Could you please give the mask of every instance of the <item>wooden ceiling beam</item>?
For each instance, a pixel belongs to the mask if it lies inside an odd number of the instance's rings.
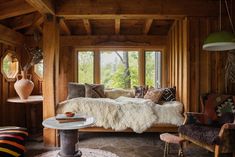
[[[92,33],[92,31],[90,23],[88,19],[83,19],[84,26],[88,35],[91,35]]]
[[[99,46],[106,47],[114,47],[112,46],[119,47],[123,46],[134,47],[151,47],[155,46],[162,47],[165,45],[166,45],[166,36],[162,36],[140,35],[118,35],[120,36],[114,35],[101,35],[97,36],[91,35],[93,36],[65,36],[61,37],[61,45],[66,46],[85,47],[101,47]]]
[[[120,19],[115,19],[115,34],[118,35],[120,34]]]
[[[37,18],[32,24],[25,34],[27,34],[31,33],[36,29],[38,29],[42,34],[42,29],[40,25],[44,22],[44,16],[41,16]]]
[[[55,5],[53,1],[51,0],[24,0],[27,2],[34,8],[39,12],[42,14],[50,14],[55,15]]]
[[[15,46],[15,45],[22,46],[24,42],[25,38],[22,34],[15,31],[7,27],[4,27],[6,26],[0,24],[0,42],[3,43]]]
[[[144,29],[143,30],[143,34],[147,35],[148,34],[152,24],[153,20],[154,19],[147,19],[145,25]]]
[[[119,19],[132,18],[136,19],[143,18],[147,18],[160,19],[162,18],[166,19],[170,19],[181,18],[187,16],[218,16],[219,12],[219,1],[209,0],[177,0],[179,1],[171,0],[143,0],[145,1],[137,0],[133,0],[129,1],[123,0],[116,1],[110,0],[98,0],[94,1],[74,0],[61,0],[57,2],[56,15],[64,17],[67,19],[81,19],[85,18],[90,19],[112,19],[121,18]]]
[[[10,21],[10,27],[14,30],[18,30],[29,27],[32,25],[33,21],[38,14],[29,14],[21,16],[20,16],[10,20],[9,23]]]
[[[13,17],[25,14],[31,13],[35,11],[37,11],[28,4],[23,1],[25,0],[10,0],[12,1],[7,1],[3,3],[0,4],[0,20]]]
[[[63,31],[64,33],[65,31],[66,35],[71,35],[71,32],[68,26],[63,18],[61,18],[59,23],[61,28]]]

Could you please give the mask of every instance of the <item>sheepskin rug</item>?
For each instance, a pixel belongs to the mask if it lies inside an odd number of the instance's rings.
[[[81,148],[80,149],[82,153],[82,157],[119,157],[116,154],[106,151],[98,149],[97,149]],[[54,150],[56,151],[51,151],[44,153],[40,155],[34,156],[37,157],[57,157],[57,155],[59,152],[59,150]]]
[[[182,111],[184,106],[179,102],[176,101],[172,102],[168,102],[162,105],[155,104],[151,100],[138,98],[120,97],[116,99],[102,98],[76,98],[64,101],[59,104],[57,109],[57,113],[74,112],[78,113],[82,113],[86,115],[96,117],[96,126],[101,127],[107,128],[111,128],[117,131],[126,130],[124,129],[130,128],[137,133],[142,133],[154,124],[161,123],[167,124],[182,125],[183,121]]]

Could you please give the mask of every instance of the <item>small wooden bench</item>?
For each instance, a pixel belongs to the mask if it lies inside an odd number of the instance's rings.
[[[164,133],[160,135],[160,139],[165,142],[164,155],[164,157],[167,157],[169,153],[169,144],[178,144],[179,146],[179,148],[178,157],[184,157],[183,148],[183,142],[186,141],[182,138],[178,136],[168,133]]]

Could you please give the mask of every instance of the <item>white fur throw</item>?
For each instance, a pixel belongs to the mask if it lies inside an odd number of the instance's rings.
[[[56,113],[63,113],[69,111],[79,113],[83,113],[90,116],[94,116],[96,119],[96,126],[107,128],[111,128],[117,131],[126,130],[124,129],[130,128],[134,131],[138,133],[142,133],[154,124],[157,123],[166,123],[170,124],[181,125],[183,121],[183,118],[181,114],[183,105],[179,102],[170,104],[160,105],[155,104],[150,100],[146,99],[134,98],[120,97],[115,100],[107,98],[76,98],[64,101],[60,103]]]

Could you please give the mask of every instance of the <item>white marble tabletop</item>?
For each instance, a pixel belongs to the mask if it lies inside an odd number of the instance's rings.
[[[42,102],[43,100],[43,99],[42,95],[32,95],[27,98],[29,99],[20,99],[19,97],[15,97],[9,98],[8,97],[7,102],[16,103],[31,103]]]
[[[60,123],[54,118],[56,117],[53,117],[49,118],[43,121],[42,125],[47,128],[55,129],[60,130],[71,130],[84,128],[89,127],[95,124],[95,118],[93,117],[86,117],[86,121],[78,122],[74,122]]]

